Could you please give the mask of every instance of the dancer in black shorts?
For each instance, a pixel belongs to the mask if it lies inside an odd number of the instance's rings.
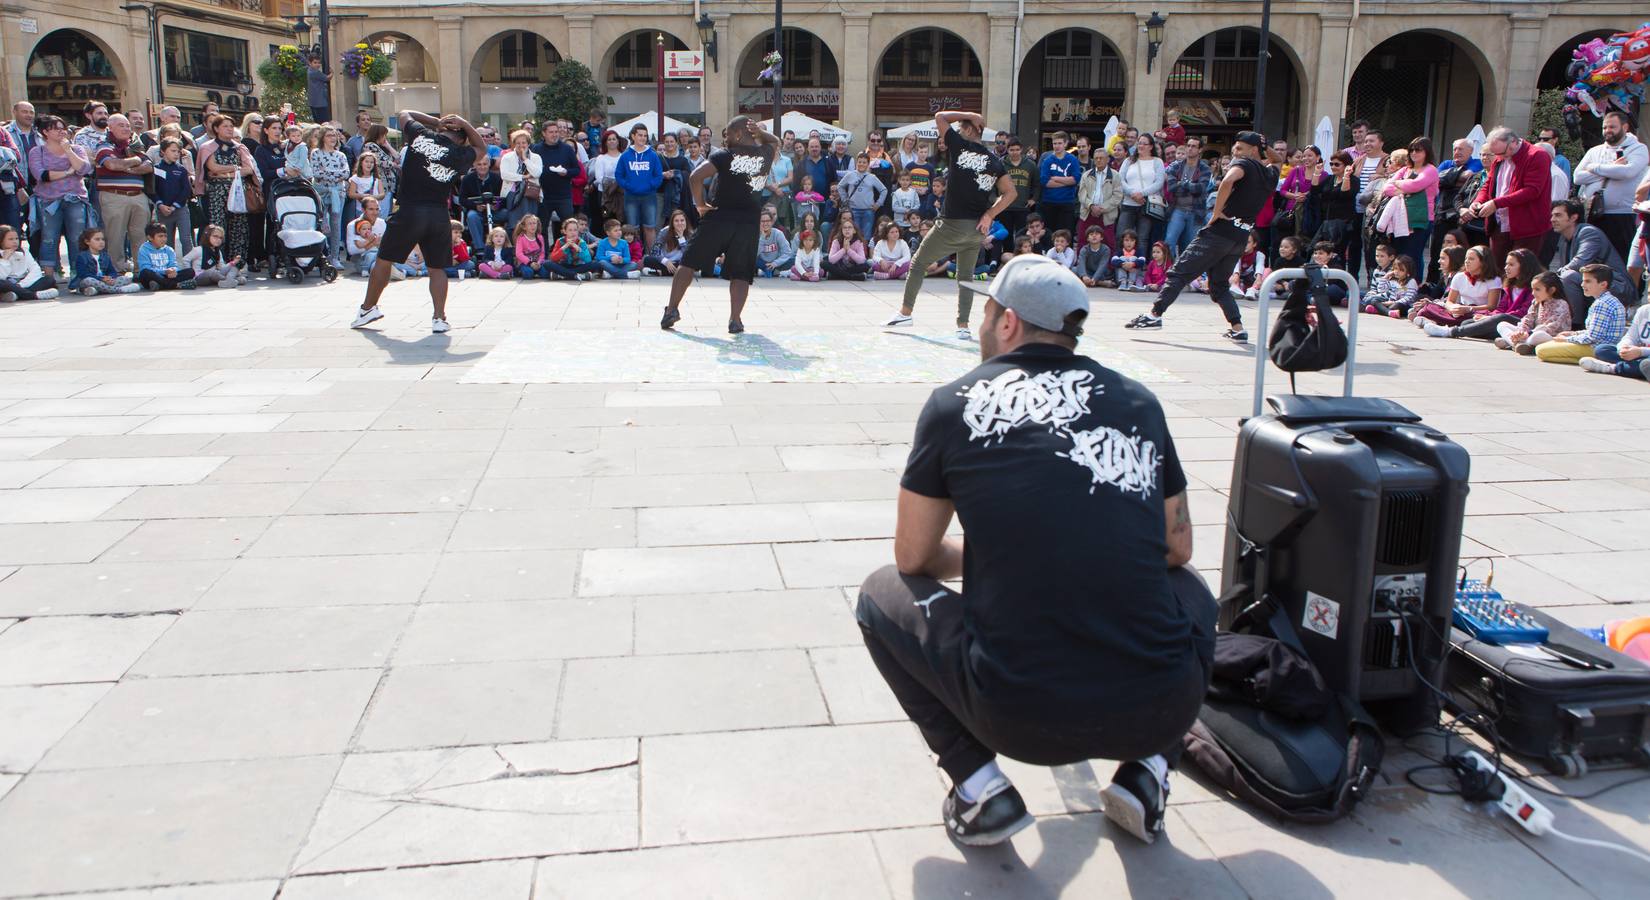
[[[695,275],[713,271],[718,256],[722,257],[721,277],[729,281],[730,299],[729,334],[744,332],[741,316],[755,273],[762,191],[779,147],[779,138],[761,129],[755,120],[742,114],[733,118],[723,132],[723,148],[716,150],[689,175],[688,184],[701,221],[673,278],[669,303],[659,325],[668,331],[680,320],[679,305]],[[705,202],[704,183],[712,177],[716,178],[714,203]]]
[[[370,273],[366,298],[349,327],[358,328],[384,317],[377,301],[390,279],[393,264],[405,263],[412,249],[419,246],[429,269],[429,285],[433,306],[432,333],[443,333],[450,329],[445,314],[447,279],[444,269],[452,265],[451,221],[448,202],[462,175],[471,168],[478,153],[487,152],[482,138],[464,118],[450,114],[437,118],[415,111],[400,112],[400,127],[406,152],[396,195],[397,209],[389,216],[377,260]]]

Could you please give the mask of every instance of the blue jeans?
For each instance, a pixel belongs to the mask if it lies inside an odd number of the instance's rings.
[[[1594,347],[1594,358],[1614,366],[1616,375],[1650,381],[1650,356],[1642,356],[1630,361],[1621,358],[1617,346],[1613,344],[1601,344]]]
[[[39,221],[43,237],[41,254],[39,262],[43,269],[56,269],[61,259],[59,252],[59,239],[66,241],[71,253],[77,252],[80,234],[89,224],[88,217],[91,205],[79,198],[64,198],[56,203],[55,211],[47,211],[54,204],[40,203]]]
[[[1413,274],[1417,283],[1424,282],[1428,263],[1427,256],[1433,227],[1429,224],[1423,228],[1412,231],[1410,235],[1395,240],[1398,255],[1409,255],[1419,267]]]
[[[876,209],[851,209],[850,214],[856,228],[860,235],[867,243],[871,243],[874,239],[871,235],[871,230],[874,226],[876,213]]]
[[[465,213],[464,219],[468,236],[472,247],[480,248],[488,246],[487,235],[487,221],[484,213],[474,210],[470,210]]]
[[[1164,240],[1175,257],[1179,256],[1200,226],[1199,211],[1176,208],[1171,211],[1167,225]]]
[[[535,266],[530,264],[518,262],[515,269],[515,276],[523,280],[540,279],[548,279],[551,273],[549,267],[550,263],[546,260]]]
[[[597,260],[596,265],[603,271],[615,278],[625,278],[629,272],[639,269],[638,263],[632,262],[626,262],[622,264],[616,264],[603,260]]]
[[[328,237],[329,254],[336,258],[340,258],[344,255],[343,230],[346,223],[344,216],[345,192],[342,185],[330,187],[322,187],[318,189],[324,215],[324,230]]]
[[[642,228],[658,228],[658,202],[656,194],[635,195],[627,193],[624,196],[624,223]]]
[[[360,273],[364,276],[369,275],[377,260],[379,255],[378,247],[364,251],[359,260],[360,268]]]

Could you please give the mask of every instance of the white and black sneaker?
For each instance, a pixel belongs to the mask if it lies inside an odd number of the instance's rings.
[[[1149,845],[1164,831],[1164,813],[1169,790],[1167,782],[1167,768],[1160,757],[1153,757],[1162,772],[1161,778],[1145,761],[1128,761],[1120,765],[1111,782],[1101,793],[1104,813],[1113,823]]]
[[[1149,314],[1139,315],[1125,324],[1124,327],[1130,329],[1160,329],[1163,324],[1163,318]]]
[[[911,326],[913,323],[913,316],[901,313],[897,314],[885,323],[885,327]]]
[[[1247,331],[1240,328],[1229,328],[1221,335],[1224,337],[1236,343],[1247,343],[1249,338]]]
[[[956,340],[964,342],[971,342],[973,337],[970,331],[967,327],[959,327],[955,334]]]
[[[942,816],[949,835],[956,842],[970,846],[991,846],[1005,841],[1034,822],[1017,790],[1006,777],[998,777],[989,783],[977,801],[969,803],[961,799],[954,786],[942,803]]]
[[[383,318],[384,314],[379,306],[374,305],[371,309],[365,308],[359,309],[349,328],[359,328],[377,320]]]
[[[449,323],[443,318],[437,317],[432,319],[431,329],[432,333],[440,334],[448,332],[450,328]]]

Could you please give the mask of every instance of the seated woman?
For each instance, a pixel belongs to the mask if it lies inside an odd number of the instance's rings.
[[[1437,337],[1493,340],[1499,336],[1498,326],[1517,324],[1527,312],[1532,301],[1530,281],[1541,269],[1539,261],[1531,250],[1519,249],[1508,254],[1503,273],[1503,288],[1498,302],[1492,307],[1472,314],[1469,319],[1457,325],[1448,326],[1429,321],[1423,322],[1422,329],[1430,336]]]
[[[1478,244],[1462,254],[1457,250],[1446,250],[1441,255],[1441,262],[1447,257],[1452,264],[1459,258],[1461,265],[1450,281],[1447,293],[1441,302],[1429,302],[1414,313],[1413,320],[1419,328],[1428,321],[1445,326],[1459,325],[1471,320],[1474,314],[1493,308],[1500,302],[1502,287],[1498,268],[1488,248]]]

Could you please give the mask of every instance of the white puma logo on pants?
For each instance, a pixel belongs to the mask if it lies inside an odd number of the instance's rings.
[[[931,604],[937,600],[946,596],[948,592],[943,590],[936,592],[931,596],[923,600],[914,601],[914,605],[922,607],[926,618],[931,618]]]

